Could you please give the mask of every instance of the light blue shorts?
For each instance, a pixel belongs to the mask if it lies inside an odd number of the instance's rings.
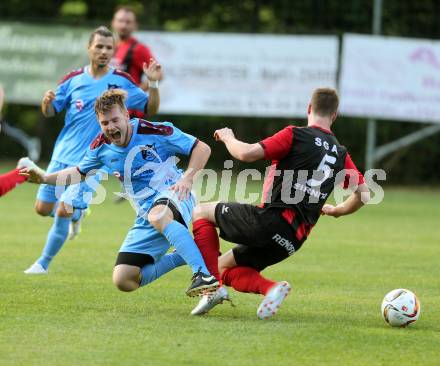
[[[98,185],[99,185],[102,178],[102,172],[100,172],[95,175],[89,177],[81,183],[69,186],[57,186],[44,184],[40,185],[37,195],[37,199],[41,201],[52,203],[59,201],[63,202],[75,208],[84,209],[88,207],[88,205],[92,199]],[[53,173],[70,167],[72,166],[55,161],[51,161],[47,169],[47,173]]]
[[[137,217],[133,226],[129,231],[119,251],[124,252],[137,253],[150,255],[156,261],[164,255],[166,254],[170,247],[170,244],[167,240],[164,235],[157,231],[145,218]],[[192,216],[192,212],[195,205],[195,197],[191,194],[190,198],[182,201],[179,201],[173,197],[170,191],[159,193],[151,202],[150,208],[159,198],[169,198],[174,204],[179,211],[188,228],[190,224]]]

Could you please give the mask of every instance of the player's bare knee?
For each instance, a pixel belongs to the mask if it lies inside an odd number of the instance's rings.
[[[149,211],[148,216],[148,220],[151,225],[157,230],[162,233],[164,229],[167,224],[173,220],[173,215],[171,211],[167,206],[163,205],[159,205],[155,206]]]
[[[35,204],[34,208],[36,213],[41,216],[48,216],[52,213],[53,207],[53,205],[48,204],[44,204],[38,201]]]
[[[229,268],[224,266],[222,266],[219,262],[218,267],[220,275],[222,275],[225,270]]]
[[[192,215],[192,220],[194,221],[205,218],[204,217],[203,214],[203,210],[202,205],[199,204],[194,207]]]
[[[120,279],[113,279],[113,282],[114,284],[118,289],[119,290],[123,292],[130,292],[135,290],[139,287],[134,285],[133,281],[131,281]]]
[[[114,268],[113,273],[113,282],[116,287],[121,291],[126,292],[130,292],[136,290],[139,286],[139,270],[131,268],[132,266],[119,265]]]
[[[193,221],[195,221],[201,219],[205,219],[215,224],[216,223],[215,216],[215,207],[217,206],[218,202],[211,202],[209,203],[199,204],[194,208],[192,216]]]
[[[58,217],[71,217],[73,214],[73,207],[63,202],[60,202],[59,206],[56,213]]]
[[[218,262],[219,273],[222,274],[224,270],[237,266],[234,255],[232,250],[230,250],[225,253],[219,257]]]
[[[49,216],[51,212],[51,209],[50,211],[36,204],[34,208],[36,213],[41,216]]]
[[[157,230],[161,232],[162,232],[162,223],[161,219],[153,214],[149,213],[148,216],[148,220],[151,225]]]

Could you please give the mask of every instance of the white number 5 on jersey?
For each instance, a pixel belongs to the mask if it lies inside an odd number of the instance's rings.
[[[323,173],[321,179],[314,179],[312,178],[307,181],[306,184],[311,187],[318,186],[322,185],[323,182],[330,177],[332,173],[332,169],[330,165],[333,165],[336,161],[336,157],[331,156],[327,154],[325,154],[318,167],[316,171],[321,172]]]

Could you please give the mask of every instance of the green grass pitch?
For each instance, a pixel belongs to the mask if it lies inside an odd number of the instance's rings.
[[[116,290],[111,281],[112,268],[119,247],[135,215],[129,204],[114,205],[110,196],[104,204],[91,207],[93,211],[84,223],[83,232],[77,240],[68,242],[53,262],[48,276],[28,277],[22,273],[39,255],[52,220],[34,215],[33,204],[37,186],[24,184],[0,200],[0,365],[256,365],[440,365],[440,249],[439,190],[386,190],[384,203],[367,207],[353,216],[337,219],[323,217],[301,250],[286,261],[263,272],[270,278],[289,281],[294,289],[276,316],[268,321],[257,320],[256,309],[262,298],[256,295],[231,292],[236,308],[223,304],[204,317],[192,317],[188,315],[197,301],[186,297],[184,291],[189,284],[191,273],[187,267],[181,267],[152,284],[133,293],[123,293]],[[405,329],[389,327],[381,318],[380,307],[383,296],[393,288],[407,288],[417,293],[422,305],[420,321]],[[117,185],[110,181],[108,192],[117,190]],[[229,249],[229,244],[223,243],[223,250]]]

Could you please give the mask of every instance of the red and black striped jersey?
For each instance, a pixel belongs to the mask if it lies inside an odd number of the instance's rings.
[[[295,227],[298,241],[304,241],[314,224],[318,221],[322,207],[333,190],[335,185],[343,183],[346,189],[349,183],[362,184],[364,180],[362,174],[358,171],[345,147],[340,144],[332,132],[316,126],[301,127],[289,126],[274,135],[265,139],[260,142],[264,150],[264,158],[272,161],[264,182],[262,207],[268,208],[273,207],[285,208],[282,216]]]

